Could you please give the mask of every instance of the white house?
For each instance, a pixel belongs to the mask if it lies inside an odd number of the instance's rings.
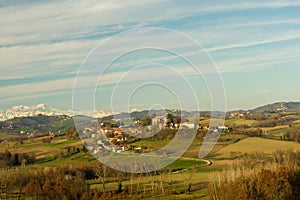
[[[182,127],[191,129],[195,128],[195,124],[193,123],[182,123],[181,125]]]

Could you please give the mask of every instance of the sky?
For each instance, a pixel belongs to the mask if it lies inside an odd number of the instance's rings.
[[[43,103],[56,108],[72,108],[74,101],[74,91],[78,91],[83,98],[94,98],[92,102],[96,108],[107,112],[151,108],[177,108],[194,109],[198,106],[203,110],[210,110],[213,97],[219,101],[225,101],[227,110],[247,109],[266,104],[281,101],[300,101],[300,81],[298,77],[300,69],[300,2],[288,0],[280,1],[269,0],[261,1],[213,1],[189,0],[185,1],[173,0],[150,0],[146,1],[134,0],[121,1],[111,0],[83,0],[71,1],[28,0],[20,1],[0,0],[0,108],[8,108],[15,105],[32,105]],[[193,68],[185,58],[197,59],[205,69],[200,73]],[[223,91],[214,91],[214,81],[223,86],[225,99],[218,97]],[[158,46],[163,44],[164,49],[149,48],[149,41],[156,41]],[[219,79],[206,80],[217,71]],[[180,55],[171,53],[168,48],[182,53]],[[120,55],[121,50],[128,50],[127,55]],[[141,46],[145,48],[134,51],[128,51]],[[150,27],[160,31],[148,31]],[[193,41],[197,47],[187,41]],[[77,79],[83,81],[78,84]]]

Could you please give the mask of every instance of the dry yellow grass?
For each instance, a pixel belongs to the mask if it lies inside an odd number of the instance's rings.
[[[9,151],[12,153],[24,153],[35,152],[37,159],[44,158],[50,156],[52,156],[59,152],[61,150],[58,148],[54,148],[46,145],[40,144],[41,145],[27,146],[26,146],[18,148],[14,148]]]
[[[224,123],[224,120],[220,119],[204,119],[206,120],[201,120],[200,123],[205,126],[209,125],[212,120],[215,126],[217,124],[218,126],[218,124],[221,125]]]
[[[300,123],[300,118],[299,120],[293,121],[293,123],[298,124]]]
[[[300,144],[295,142],[282,141],[259,138],[253,137],[251,138],[247,138],[236,143],[228,145],[216,153],[221,154],[217,157],[222,158],[229,158],[230,156],[230,152],[240,152],[245,153],[258,152],[262,152],[268,154],[270,154],[276,150],[287,150],[291,149],[300,151]]]
[[[283,129],[289,128],[289,125],[281,125],[279,126],[271,127],[261,128],[262,130],[267,131],[271,131]]]
[[[225,124],[231,126],[235,125],[239,126],[244,125],[253,126],[259,122],[255,120],[251,120],[236,118],[232,119],[230,119],[226,120]]]
[[[258,123],[258,121],[254,120],[249,120],[237,118],[233,118],[235,119],[228,119],[225,121],[225,125],[233,126],[234,125],[239,125],[237,126],[245,125],[252,126]],[[209,125],[212,119],[204,119],[206,120],[202,120],[199,122],[203,125]],[[224,121],[221,119],[213,119],[215,124],[219,124],[222,125]]]

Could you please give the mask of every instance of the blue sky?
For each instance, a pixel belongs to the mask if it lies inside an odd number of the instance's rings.
[[[228,110],[252,108],[261,105],[278,101],[298,101],[300,97],[299,89],[300,81],[298,77],[300,70],[300,1],[294,1],[225,1],[198,1],[156,0],[142,1],[138,0],[118,1],[86,1],[82,0],[74,1],[41,1],[29,0],[27,1],[0,1],[0,91],[1,95],[0,108],[6,108],[16,105],[33,105],[39,103],[45,103],[56,108],[71,108],[73,85],[80,66],[85,58],[94,47],[113,35],[136,28],[151,27],[160,27],[181,32],[194,39],[205,48],[222,76],[226,92]],[[159,63],[172,66],[180,73],[184,75],[192,86],[200,103],[201,109],[210,109],[210,103],[209,94],[205,85],[205,81],[195,78],[183,61],[160,52],[145,52],[141,51],[121,59],[103,76],[104,82],[97,86],[96,101],[97,109],[104,110],[110,113],[111,100],[111,92],[115,85],[118,75],[123,74],[132,69],[138,64],[134,62],[143,60],[143,63]],[[137,90],[130,100],[130,109],[142,109],[158,104],[171,108],[179,106],[175,96],[171,92],[160,88],[146,86]],[[121,85],[125,88],[131,88],[132,83],[154,78],[148,74],[157,74],[157,79],[168,79],[171,85],[180,89],[183,84],[174,77],[158,76],[163,73],[162,66],[153,65],[153,67],[145,70],[143,75],[128,78]],[[119,46],[113,46],[101,55],[106,56]],[[141,37],[123,44],[130,46],[130,42],[139,42],[144,38]],[[174,42],[177,48],[187,48],[183,44]],[[87,79],[91,74],[86,73]]]

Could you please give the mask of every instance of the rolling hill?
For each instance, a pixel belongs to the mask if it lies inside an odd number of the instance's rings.
[[[2,122],[0,122],[0,133],[17,133],[24,132],[24,133],[28,132],[33,133],[31,132],[42,133],[46,133],[50,131],[54,132],[59,131],[59,130],[64,131],[69,128],[74,126],[74,123],[72,118],[66,115],[53,116],[49,116],[39,115],[38,116],[20,117],[15,118]]]
[[[276,103],[270,104],[258,107],[254,109],[250,110],[251,112],[255,113],[272,112],[281,111],[285,111],[289,112],[291,111],[295,112],[300,111],[300,102],[278,102]]]
[[[261,138],[254,137],[250,137],[233,144],[231,144],[218,151],[217,154],[221,154],[217,157],[222,158],[230,158],[230,153],[233,152],[249,153],[258,152],[262,152],[267,154],[271,154],[273,152],[277,150],[289,150],[291,149],[300,151],[300,144],[295,142],[283,141],[274,140]]]

